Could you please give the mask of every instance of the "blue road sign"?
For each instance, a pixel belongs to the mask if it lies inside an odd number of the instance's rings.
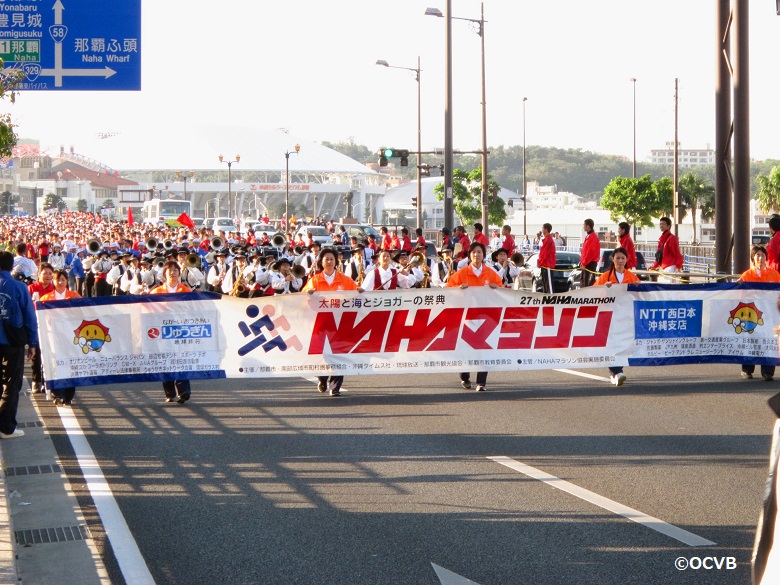
[[[106,2],[106,0],[0,0],[0,55],[6,68],[21,68],[26,74],[18,90],[141,90],[141,0],[126,0]]]

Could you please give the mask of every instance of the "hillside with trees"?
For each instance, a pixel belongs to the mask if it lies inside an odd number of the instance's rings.
[[[528,145],[526,152],[526,168],[529,181],[537,181],[542,185],[556,185],[560,191],[567,191],[599,202],[608,184],[616,177],[632,177],[632,161],[625,156],[605,155],[579,149],[563,149]],[[490,177],[503,187],[517,192],[522,190],[522,145],[489,147],[488,170]],[[322,144],[363,163],[378,162],[378,153],[356,143],[353,137],[346,141]],[[637,161],[637,177],[648,175],[653,182],[665,177],[672,177],[672,166],[656,165]],[[755,195],[759,187],[756,178],[759,174],[769,175],[773,167],[780,165],[780,160],[754,161],[751,165],[751,194]],[[482,158],[478,155],[455,155],[454,166],[467,172],[479,169]],[[416,156],[411,155],[408,167],[396,167],[395,172],[411,180],[416,178]],[[714,185],[714,167],[701,167],[694,170],[703,179],[705,184]],[[423,162],[432,165],[440,165],[443,158],[423,154]],[[689,170],[680,168],[680,177]]]

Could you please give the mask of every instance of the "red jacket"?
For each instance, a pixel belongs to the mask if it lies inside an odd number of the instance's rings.
[[[401,249],[408,252],[411,252],[413,248],[411,241],[411,240],[408,236],[404,236],[402,239]]]
[[[556,262],[556,247],[552,236],[548,234],[542,240],[537,263],[539,267],[555,268]]]
[[[489,244],[488,238],[483,234],[485,233],[483,233],[475,234],[473,240],[475,242],[481,243],[488,248]]]
[[[469,254],[469,248],[471,243],[467,235],[464,233],[461,237],[460,235],[458,242],[462,247],[461,251],[455,258],[459,260],[466,258]]]
[[[516,248],[515,239],[510,235],[506,235],[502,240],[501,247],[509,252],[510,256]],[[554,251],[554,241],[553,244],[553,253]],[[554,253],[553,258],[554,260]]]
[[[626,268],[631,269],[637,267],[637,260],[636,253],[633,241],[628,233],[619,239],[620,247],[624,248],[627,252],[627,259]]]
[[[780,232],[776,232],[771,238],[766,248],[767,254],[767,267],[780,271]]]
[[[679,248],[679,243],[677,237],[673,235],[670,229],[663,233],[659,239],[658,250],[662,250],[662,260],[660,266],[662,269],[672,266],[676,266],[678,270],[682,268],[684,260]],[[654,268],[659,266],[655,261]]]
[[[585,238],[582,244],[580,263],[582,266],[586,266],[591,263],[598,262],[601,254],[599,238],[595,232],[591,230]]]

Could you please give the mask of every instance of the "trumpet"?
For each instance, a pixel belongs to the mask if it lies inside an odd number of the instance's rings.
[[[223,239],[218,236],[215,236],[211,241],[211,246],[212,250],[217,251],[222,250],[223,246],[224,248],[224,243]]]
[[[163,248],[167,251],[174,249],[176,245],[174,241],[170,239],[167,239],[163,241]]]
[[[158,240],[153,237],[151,237],[146,240],[145,244],[147,249],[151,251],[156,250],[159,244]]]
[[[200,257],[197,253],[193,252],[188,254],[186,260],[186,266],[192,268],[196,268],[200,267],[201,263]]]
[[[93,238],[87,242],[86,247],[87,251],[91,254],[96,255],[102,250],[103,246],[101,241],[97,238]]]

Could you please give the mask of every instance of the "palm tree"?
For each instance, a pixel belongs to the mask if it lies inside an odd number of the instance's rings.
[[[763,213],[767,213],[780,210],[780,166],[774,166],[771,170],[768,176],[759,174],[756,179],[758,186],[756,197],[759,208]]]
[[[696,227],[697,213],[702,220],[708,220],[714,218],[715,208],[715,190],[713,186],[705,184],[703,178],[691,171],[678,180],[678,190],[683,219],[689,211],[692,217],[693,235],[694,243],[696,240]]]

